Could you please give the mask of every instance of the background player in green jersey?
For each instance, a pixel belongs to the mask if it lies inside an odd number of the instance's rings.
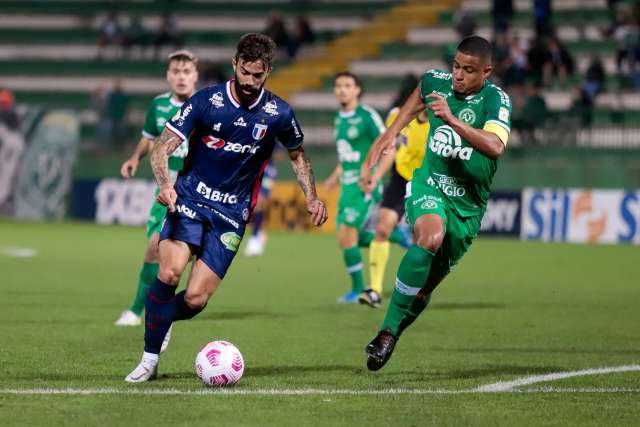
[[[180,109],[183,102],[193,95],[198,77],[197,66],[197,59],[190,51],[180,50],[169,54],[167,76],[171,91],[161,94],[154,98],[147,112],[143,132],[138,144],[131,157],[124,162],[121,168],[121,173],[124,178],[135,176],[140,159],[150,152],[151,144],[162,132],[166,122],[172,118]],[[158,274],[158,240],[160,229],[166,213],[166,207],[162,205],[156,200],[151,208],[146,231],[148,242],[144,258],[144,263],[139,275],[138,285],[134,301],[130,308],[124,311],[114,324],[121,326],[133,326],[140,325],[142,320],[141,315],[144,308],[148,289]],[[169,161],[169,168],[174,182],[188,152],[188,145],[186,141],[173,152]]]
[[[497,167],[497,160],[505,150],[510,130],[511,103],[507,94],[488,80],[492,70],[491,60],[492,52],[490,43],[477,35],[465,39],[458,45],[451,73],[434,70],[425,73],[416,89],[401,109],[397,119],[375,143],[366,161],[371,166],[376,164],[381,154],[394,145],[396,135],[424,109],[428,110],[430,126],[425,161],[415,172],[407,190],[405,205],[408,218],[413,230],[415,243],[404,256],[398,269],[394,291],[385,318],[378,334],[366,347],[368,358],[367,365],[370,370],[378,370],[388,361],[399,337],[427,306],[432,292],[464,254],[477,234],[489,198],[489,188]]]
[[[381,197],[381,185],[377,185],[365,194],[359,186],[361,166],[373,142],[385,129],[382,119],[374,109],[358,102],[362,86],[357,76],[349,72],[339,72],[335,78],[335,95],[340,104],[340,109],[336,114],[334,121],[338,158],[338,165],[332,174],[325,182],[325,188],[330,191],[340,182],[341,192],[338,205],[337,224],[338,228],[337,235],[339,245],[343,252],[343,259],[352,283],[352,289],[337,300],[340,303],[357,303],[359,294],[364,290],[363,264],[359,246],[359,235],[369,217],[371,208]],[[385,167],[381,167],[378,171],[386,171],[393,160],[393,156],[386,156],[384,161],[390,163]],[[373,173],[377,183],[381,177],[376,175],[377,171]]]

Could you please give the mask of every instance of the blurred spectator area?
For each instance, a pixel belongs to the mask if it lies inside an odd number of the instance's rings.
[[[81,112],[84,148],[95,142],[99,120],[94,95],[100,87],[112,88],[120,80],[127,102],[128,137],[115,143],[133,144],[138,137],[146,107],[154,95],[167,90],[164,57],[177,45],[193,50],[201,59],[201,79],[211,83],[231,75],[230,61],[240,34],[251,31],[266,31],[277,17],[288,32],[279,49],[276,70],[330,40],[366,24],[375,15],[403,2],[388,0],[335,0],[313,1],[253,0],[235,2],[214,0],[148,1],[30,1],[6,0],[0,2],[0,77],[2,85],[12,90],[19,106],[69,106]],[[405,41],[383,45],[378,57],[351,62],[350,69],[362,77],[365,90],[363,101],[386,115],[403,76],[410,73],[420,74],[430,68],[449,69],[450,56],[462,34],[472,31],[496,42],[496,81],[508,90],[514,100],[514,129],[511,145],[633,147],[640,145],[640,96],[636,68],[637,13],[634,4],[620,1],[610,8],[606,0],[554,0],[542,23],[533,12],[538,0],[465,0],[456,8],[440,14],[435,26],[409,28]],[[305,131],[307,143],[333,150],[333,116],[337,106],[332,92],[333,78],[326,78],[321,87],[297,92],[291,100]],[[163,22],[170,22],[171,32],[158,44]],[[537,38],[536,29],[542,26],[547,29]],[[105,25],[110,19],[116,19],[118,25]],[[542,63],[531,63],[532,58],[542,58]]]

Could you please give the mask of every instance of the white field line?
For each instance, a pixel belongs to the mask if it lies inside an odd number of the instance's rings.
[[[185,390],[173,389],[141,389],[131,388],[127,389],[107,388],[85,389],[63,388],[17,389],[0,389],[0,395],[172,395],[206,396],[211,395],[251,396],[346,396],[420,395],[447,395],[504,393],[513,394],[521,393],[542,394],[557,393],[626,394],[640,394],[640,388],[560,388],[546,387],[533,389],[494,391],[482,391],[477,388],[471,389],[450,390],[444,389],[383,389],[379,390],[355,389],[239,389],[230,388]]]
[[[626,372],[640,371],[640,365],[626,365],[617,367],[607,367],[523,377],[512,381],[488,384],[474,388],[454,390],[448,389],[410,389],[406,388],[384,389],[319,389],[315,388],[297,389],[254,389],[230,388],[210,389],[204,388],[195,390],[128,388],[105,388],[83,389],[72,388],[0,389],[0,395],[229,395],[252,396],[293,396],[316,395],[351,395],[356,396],[379,395],[444,395],[501,393],[601,393],[640,394],[640,388],[625,388],[621,387],[605,388],[562,388],[546,387],[523,389],[516,388],[542,382],[556,381],[568,378]]]
[[[10,257],[25,258],[34,257],[37,253],[36,249],[29,248],[25,248],[10,246],[0,246],[0,255],[8,256]]]
[[[480,386],[476,390],[480,392],[500,392],[511,391],[516,388],[537,383],[555,381],[575,377],[597,375],[624,372],[640,371],[640,365],[627,365],[616,367],[607,367],[564,372],[552,373],[519,378],[511,381],[501,382]]]

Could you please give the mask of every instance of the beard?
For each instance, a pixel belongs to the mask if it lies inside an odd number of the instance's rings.
[[[263,86],[256,87],[249,85],[241,85],[238,80],[237,75],[233,83],[237,95],[241,104],[245,106],[251,105],[255,101],[259,95],[261,91]],[[248,94],[244,92],[244,90],[248,91]]]

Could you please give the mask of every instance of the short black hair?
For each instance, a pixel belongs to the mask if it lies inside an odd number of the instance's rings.
[[[262,61],[267,68],[271,68],[272,63],[274,59],[276,46],[275,42],[267,35],[259,33],[249,33],[242,35],[237,45],[235,58],[237,62],[240,59],[246,62],[255,62],[259,60]]]
[[[456,50],[467,55],[478,57],[482,59],[486,63],[491,63],[492,59],[492,47],[490,43],[484,38],[476,35],[472,35],[465,38],[459,43]]]
[[[338,78],[343,77],[348,77],[353,79],[356,85],[357,86],[361,89],[361,93],[364,90],[361,79],[355,74],[349,71],[341,71],[337,73],[336,73],[334,77],[334,83]]]

